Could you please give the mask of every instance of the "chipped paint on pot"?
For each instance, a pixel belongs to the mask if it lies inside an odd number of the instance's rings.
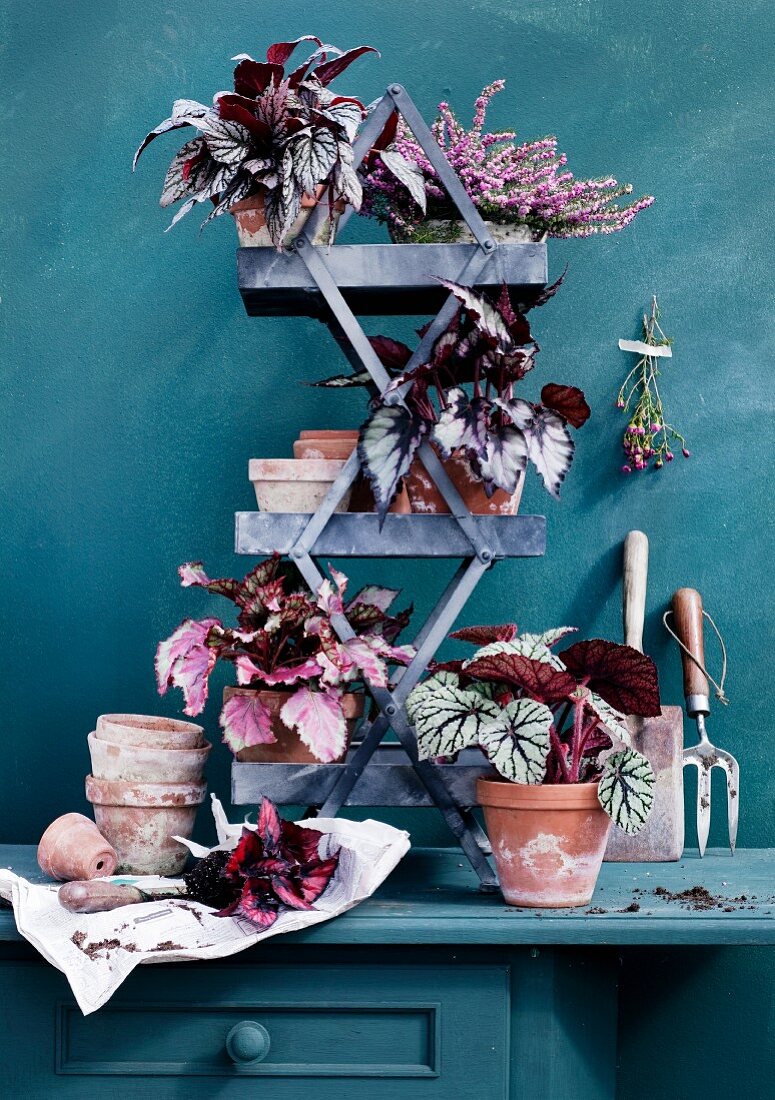
[[[86,797],[93,805],[97,826],[116,851],[118,858],[117,872],[121,873],[152,874],[172,877],[181,874],[189,851],[172,837],[176,835],[188,839],[192,835],[198,805],[205,799],[206,787],[204,783],[167,784],[161,783],[148,784],[98,779],[90,775],[86,777]]]
[[[61,881],[86,880],[114,874],[118,863],[117,853],[101,833],[95,823],[80,813],[68,813],[58,818],[48,826],[40,840],[37,851],[38,864],[45,874]]]
[[[293,692],[243,687],[226,686],[224,690],[224,703],[238,695],[253,695],[257,690],[261,700],[271,713],[271,730],[277,740],[273,743],[251,746],[237,752],[236,759],[241,762],[260,763],[285,763],[317,765],[321,763],[303,742],[297,732],[285,726],[280,717],[280,711]],[[342,755],[330,763],[336,764],[344,762],[354,729],[364,712],[365,698],[362,693],[345,692],[341,699],[346,722],[346,742]]]
[[[234,217],[240,247],[275,247],[266,225],[265,208],[265,189],[261,188],[257,193],[239,201],[230,208],[229,213]],[[325,187],[321,184],[317,189],[315,196],[306,194],[302,197],[300,211],[283,240],[284,245],[289,246],[302,232],[314,209],[324,194]],[[313,238],[313,244],[326,246],[329,242],[329,228],[333,220],[334,237],[345,203],[335,202],[321,222]]]
[[[523,471],[513,495],[497,488],[491,497],[487,496],[483,485],[463,451],[455,451],[450,458],[441,460],[445,470],[472,514],[479,515],[515,515],[518,511],[525,479]],[[450,510],[439,490],[419,458],[415,458],[405,479],[406,487],[413,512],[429,514],[449,514]]]
[[[528,785],[480,779],[477,783],[477,797],[483,808],[487,830],[492,846],[502,892],[506,901],[515,906],[552,908],[587,905],[592,898],[612,822],[599,803],[596,783]]]
[[[312,513],[316,511],[345,465],[345,460],[311,459],[250,459],[249,464],[249,478],[254,487],[258,506],[261,511],[276,513]],[[347,512],[352,490],[350,486],[336,507],[335,512]]]
[[[90,733],[87,738],[92,764],[92,773],[97,779],[136,781],[150,783],[178,783],[201,782],[205,765],[211,749],[210,743],[206,742],[199,748],[179,749],[148,748],[123,744],[97,738],[95,733]]]
[[[203,744],[204,727],[190,722],[158,716],[127,714],[105,714],[98,717],[94,734],[97,739],[124,745],[160,749],[191,749],[199,747]]]

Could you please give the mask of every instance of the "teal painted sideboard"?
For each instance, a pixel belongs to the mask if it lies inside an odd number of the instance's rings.
[[[475,875],[456,851],[415,849],[372,899],[335,921],[275,940],[216,964],[139,966],[102,1010],[84,1018],[61,974],[43,962],[18,934],[9,910],[0,912],[0,995],[7,1094],[15,1100],[62,1098],[218,1097],[271,1096],[276,1100],[502,1100],[613,1100],[616,1088],[619,945],[775,944],[775,852],[748,850],[733,858],[718,852],[701,862],[691,852],[677,865],[605,865],[592,908],[576,910],[516,910],[477,889]],[[713,909],[698,911],[654,893],[658,885],[673,893],[701,883],[720,899]],[[27,877],[37,877],[32,846],[0,846],[0,861]]]

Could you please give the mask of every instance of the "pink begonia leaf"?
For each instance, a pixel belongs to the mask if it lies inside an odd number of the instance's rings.
[[[184,713],[190,716],[195,716],[201,713],[207,701],[209,676],[214,668],[217,658],[216,650],[203,644],[199,644],[191,647],[173,663],[171,679],[173,685],[181,689],[185,700]]]
[[[320,676],[322,669],[316,658],[310,658],[298,665],[277,668],[272,671],[265,671],[253,662],[248,655],[239,655],[234,662],[237,672],[237,677],[239,685],[248,685],[257,679],[269,686],[280,684],[292,684],[304,680],[309,680]]]
[[[324,580],[318,589],[317,596],[317,606],[327,615],[344,614],[344,597],[348,583],[348,578],[329,564],[328,568],[335,583],[336,590],[329,579]]]
[[[511,641],[517,636],[518,628],[516,624],[511,623],[502,625],[486,626],[472,626],[462,628],[448,635],[452,639],[471,643],[477,646],[482,646],[499,641]]]
[[[275,743],[277,739],[272,731],[271,713],[261,700],[258,691],[234,696],[226,702],[221,711],[219,722],[224,734],[223,741],[235,754],[242,749],[254,745]]]
[[[366,639],[356,637],[340,643],[340,647],[352,661],[367,682],[374,686],[381,687],[387,687],[387,667],[384,660]]]
[[[164,695],[167,689],[172,683],[172,669],[176,661],[183,656],[194,646],[203,644],[211,627],[222,625],[218,619],[211,618],[198,621],[187,619],[183,621],[168,639],[159,643],[155,660],[156,675],[159,694]]]
[[[632,647],[599,639],[577,642],[558,656],[570,672],[621,714],[632,714],[644,717],[658,716],[661,712],[657,671],[652,659]]]
[[[355,608],[361,605],[376,606],[380,611],[387,612],[390,608],[401,591],[377,585],[368,585],[363,588],[347,603],[346,610],[348,614]]]
[[[363,638],[374,651],[387,660],[397,664],[408,665],[416,654],[416,648],[410,644],[399,646],[394,646],[388,642],[380,635],[370,635]]]
[[[222,595],[235,601],[240,587],[239,582],[232,578],[222,578],[212,579],[206,574],[202,561],[186,562],[178,568],[178,572],[182,587],[202,587],[211,594]]]
[[[324,763],[330,763],[338,759],[344,751],[346,743],[346,723],[339,695],[312,690],[306,686],[298,689],[284,705],[280,713],[281,719],[286,726],[297,731],[301,739],[317,759]]]

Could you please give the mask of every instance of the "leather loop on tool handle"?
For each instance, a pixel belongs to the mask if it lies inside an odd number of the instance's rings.
[[[683,588],[676,591],[672,600],[675,633],[682,644],[681,657],[682,661],[684,694],[687,699],[691,696],[709,697],[709,683],[704,671],[705,662],[703,632],[703,609],[701,596],[695,589]]]
[[[649,544],[647,536],[641,531],[633,530],[625,537],[623,553],[623,627],[624,643],[642,652],[648,569]]]

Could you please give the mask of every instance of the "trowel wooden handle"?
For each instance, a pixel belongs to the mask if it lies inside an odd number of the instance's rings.
[[[648,569],[649,545],[647,536],[641,531],[633,530],[625,537],[623,557],[623,631],[625,644],[642,652]]]
[[[704,667],[705,662],[703,634],[703,607],[700,593],[691,588],[681,588],[674,594],[672,602],[675,633],[697,662]],[[690,713],[697,711],[707,713],[709,709],[709,690],[707,677],[686,653],[682,651],[683,678],[684,692]]]
[[[119,885],[101,881],[93,880],[89,881],[74,881],[64,884],[58,891],[59,902],[68,911],[76,913],[90,913],[107,911],[146,900],[140,890],[129,885]]]

